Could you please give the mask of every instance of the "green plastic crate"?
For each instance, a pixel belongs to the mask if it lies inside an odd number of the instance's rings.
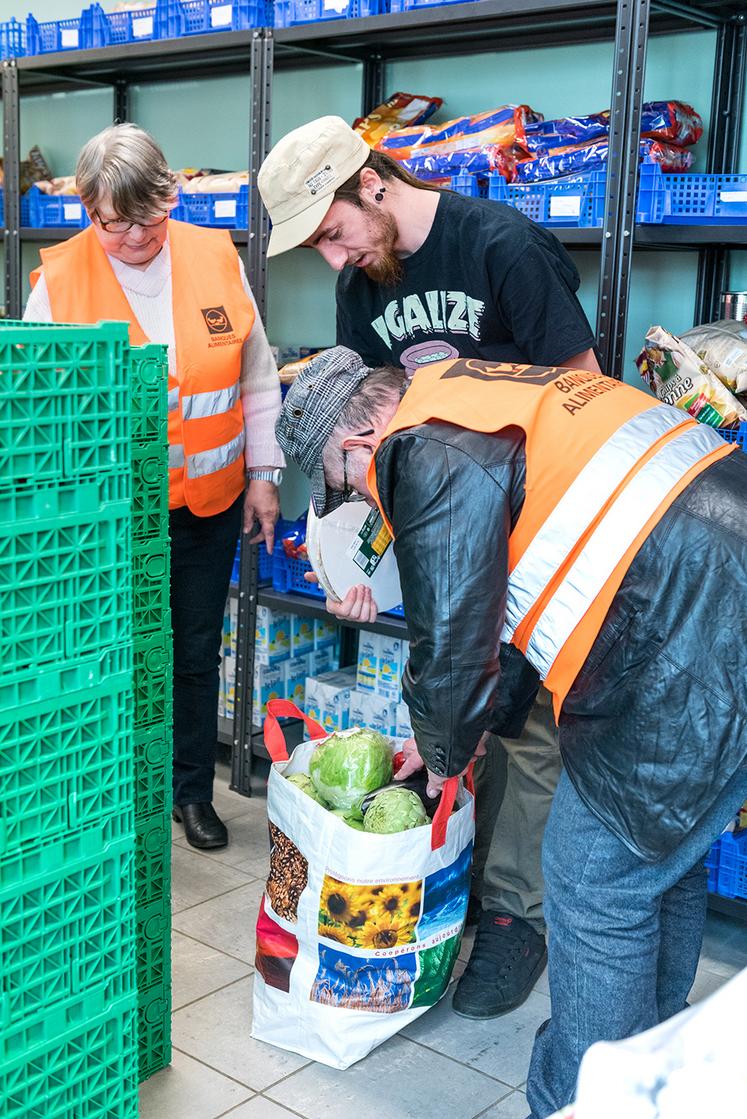
[[[172,726],[168,724],[149,728],[136,733],[134,751],[135,809],[136,820],[148,819],[160,814],[168,814],[171,808],[173,738]]]
[[[173,713],[172,686],[173,645],[170,633],[157,632],[134,638],[134,723],[136,731],[171,723]]]
[[[0,536],[0,659],[5,677],[26,671],[30,666],[60,666],[103,651],[130,638],[132,621],[130,515],[129,502],[118,502],[91,510],[85,500],[77,511],[66,507],[66,512],[3,524]]]
[[[160,813],[150,818],[137,822],[135,840],[135,888],[137,913],[142,913],[151,905],[163,903],[170,895],[171,873],[171,829],[169,816],[164,813]]]
[[[167,385],[168,363],[166,346],[153,344],[131,349],[129,374],[132,417],[132,442],[156,442],[165,444],[167,437]]]
[[[152,539],[168,541],[168,445],[164,442],[141,445],[133,444],[131,449],[133,486],[132,495],[132,533],[134,541]]]
[[[73,692],[57,691],[40,702],[0,711],[0,859],[26,844],[46,843],[64,832],[96,824],[112,813],[125,812],[132,797],[133,771],[131,673],[123,673],[96,687]]]
[[[132,681],[133,661],[133,646],[131,640],[107,649],[102,653],[82,659],[74,664],[51,667],[29,666],[28,670],[10,679],[0,678],[0,711],[12,710],[85,689],[95,689],[124,673]]]
[[[168,539],[162,540],[136,541],[133,546],[133,631],[135,636],[139,637],[151,632],[162,633],[171,637],[170,591],[170,551]]]
[[[45,1035],[47,1018],[70,1000],[88,993],[99,994],[105,1004],[132,992],[135,979],[134,832],[109,841],[106,827],[78,835],[87,850],[76,858],[65,857],[68,841],[44,845],[44,866],[35,873],[21,874],[21,864],[29,865],[22,855],[3,859],[0,870],[0,1060],[10,1060],[27,1049],[39,1034]]]
[[[139,1079],[142,1081],[168,1065],[171,1060],[171,1024],[170,1020],[171,1000],[171,990],[169,986],[157,984],[153,987],[139,992],[138,999],[138,1027]]]
[[[134,993],[100,1009],[94,999],[79,1000],[77,1017],[61,1024],[56,1014],[50,1015],[44,1037],[31,1040],[28,1049],[13,1061],[0,1063],[0,1098],[3,1102],[3,1119],[137,1119],[138,1109],[137,1086],[137,1014],[136,997]]]
[[[105,477],[115,479],[127,466],[131,436],[130,403],[128,393],[128,331],[125,323],[103,323],[83,327],[33,326],[6,321],[0,333],[0,488],[14,487],[29,482],[36,486]]]
[[[171,927],[171,913],[170,896],[141,907],[137,912],[137,952],[136,969],[138,988],[152,987],[158,984],[169,985],[171,973],[171,953],[170,949]]]

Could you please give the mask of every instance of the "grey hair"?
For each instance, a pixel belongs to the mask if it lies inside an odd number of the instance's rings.
[[[380,417],[382,412],[393,403],[398,404],[406,384],[406,374],[404,369],[387,366],[373,370],[361,383],[341,413],[335,426],[328,439],[323,452],[323,462],[326,473],[329,469],[335,474],[341,457],[343,440],[352,433],[369,429]]]
[[[134,124],[125,123],[108,127],[89,140],[80,152],[76,169],[76,185],[84,205],[90,213],[104,200],[109,200],[118,217],[132,221],[157,216],[170,208],[175,200],[177,189],[175,176],[169,168],[162,150],[149,134]]]

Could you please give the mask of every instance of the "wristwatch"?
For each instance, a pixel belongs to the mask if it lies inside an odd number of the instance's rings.
[[[247,477],[248,481],[259,480],[270,482],[277,486],[281,485],[283,473],[281,468],[267,469],[252,468],[247,471]]]

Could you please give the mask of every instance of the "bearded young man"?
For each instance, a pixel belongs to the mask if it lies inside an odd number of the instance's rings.
[[[573,261],[553,235],[510,207],[437,189],[413,177],[390,157],[372,150],[340,117],[323,117],[288,134],[274,148],[259,171],[258,186],[273,223],[268,256],[301,246],[317,250],[337,273],[337,342],[357,352],[368,366],[396,365],[411,373],[429,362],[458,356],[504,362],[564,366],[598,372],[592,331],[575,294],[580,280]],[[527,998],[546,963],[540,853],[542,836],[561,769],[549,694],[542,687],[523,732],[516,720],[492,721],[488,752],[477,768],[478,814],[473,883],[479,925],[471,958],[454,998],[455,1011],[468,1017],[489,1018],[516,1008]],[[376,608],[367,589],[356,588],[342,605],[327,603],[333,613],[365,622],[375,620]]]

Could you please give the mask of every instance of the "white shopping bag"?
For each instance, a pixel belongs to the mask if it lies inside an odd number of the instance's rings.
[[[459,950],[468,900],[474,829],[474,795],[456,777],[447,781],[431,825],[389,835],[356,831],[283,777],[288,757],[277,716],[303,718],[312,739],[328,737],[321,727],[286,700],[269,701],[264,740],[273,762],[268,783],[268,814],[272,846],[271,867],[258,918],[252,1037],[340,1069],[346,1069],[434,1005],[446,990]]]

